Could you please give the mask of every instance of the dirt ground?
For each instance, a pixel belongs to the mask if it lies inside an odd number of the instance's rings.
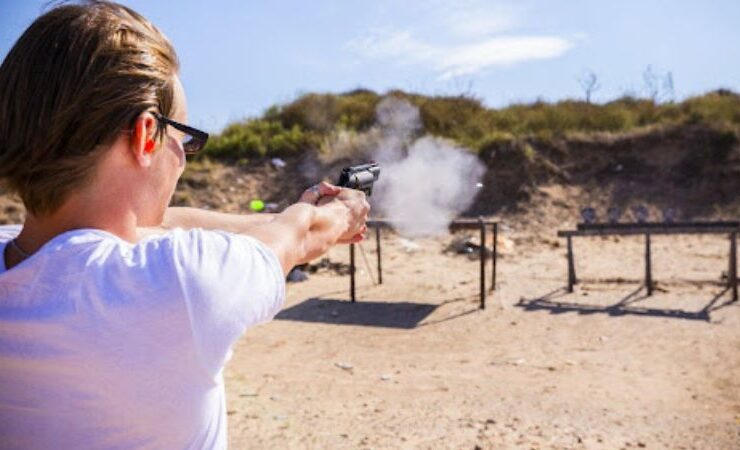
[[[348,303],[349,277],[325,271],[311,276],[307,282],[289,284],[286,308],[273,322],[251,329],[238,344],[226,373],[230,446],[236,449],[267,448],[576,449],[664,448],[669,449],[740,449],[740,306],[722,286],[722,273],[727,271],[728,239],[724,236],[653,237],[653,261],[658,290],[649,299],[640,288],[644,271],[642,237],[575,239],[576,269],[581,282],[571,294],[565,292],[566,269],[565,249],[552,230],[535,236],[504,228],[497,288],[484,310],[478,310],[479,262],[462,255],[442,253],[452,236],[416,241],[420,249],[414,251],[389,232],[383,237],[383,284],[376,287],[358,251],[358,303]],[[348,249],[342,246],[329,253],[332,261],[348,261]],[[371,238],[363,246],[371,265],[375,260],[375,244]]]

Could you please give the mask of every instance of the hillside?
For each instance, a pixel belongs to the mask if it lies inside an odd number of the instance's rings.
[[[570,100],[553,103],[538,102],[529,104],[517,104],[499,109],[486,108],[479,99],[464,96],[452,97],[431,97],[394,91],[382,95],[366,90],[357,90],[342,94],[307,94],[288,104],[271,107],[261,117],[231,124],[210,141],[206,153],[211,157],[219,159],[235,159],[265,156],[288,156],[302,153],[309,149],[331,152],[326,145],[339,133],[355,134],[366,131],[376,125],[377,107],[386,96],[406,100],[419,109],[424,131],[430,134],[451,139],[475,152],[479,152],[494,144],[521,138],[535,138],[546,141],[578,134],[607,133],[620,134],[633,132],[654,126],[701,124],[735,132],[740,124],[740,95],[726,90],[719,90],[678,103],[656,103],[650,100],[626,97],[604,104],[593,104]]]
[[[657,104],[647,100],[625,98],[601,105],[571,101],[517,105],[501,109],[487,109],[478,100],[466,97],[427,97],[399,92],[385,94],[405,100],[418,108],[422,126],[412,131],[418,135],[424,133],[447,138],[477,154],[488,169],[481,190],[466,215],[501,215],[529,223],[556,224],[575,219],[581,206],[592,205],[604,211],[611,205],[626,211],[636,204],[645,204],[656,213],[667,208],[676,209],[682,218],[738,217],[740,208],[740,95],[726,91],[717,91],[679,103]],[[270,108],[262,117],[233,124],[211,139],[203,155],[191,160],[176,192],[174,203],[236,212],[247,210],[250,199],[258,198],[284,206],[297,197],[302,189],[320,179],[334,180],[343,165],[373,159],[373,136],[376,131],[376,109],[384,96],[369,91],[359,90],[344,94],[309,94],[283,106]],[[18,200],[0,194],[0,222],[20,222],[23,211]],[[278,156],[288,164],[283,168],[274,167],[269,161]]]

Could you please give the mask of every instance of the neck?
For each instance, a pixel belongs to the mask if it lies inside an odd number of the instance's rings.
[[[137,230],[137,217],[133,210],[126,207],[125,203],[104,199],[96,201],[82,196],[78,196],[69,199],[57,210],[51,214],[40,216],[28,214],[21,232],[16,241],[25,252],[33,253],[54,237],[68,231],[87,228],[103,230],[130,242],[136,242]]]
[[[21,232],[16,241],[25,252],[33,253],[54,237],[68,231],[87,228],[106,231],[132,243],[137,242],[137,226],[153,226],[152,222],[161,221],[161,217],[152,215],[153,198],[148,189],[155,190],[148,183],[152,183],[147,172],[132,164],[127,145],[127,138],[122,137],[100,160],[94,175],[89,182],[67,197],[62,205],[51,214],[41,215],[28,214]],[[137,190],[131,186],[143,186],[144,188]]]

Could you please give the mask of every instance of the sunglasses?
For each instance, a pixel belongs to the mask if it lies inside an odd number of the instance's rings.
[[[208,133],[202,131],[180,123],[175,121],[156,112],[151,112],[161,124],[171,126],[184,134],[182,141],[183,148],[185,153],[192,154],[202,150],[206,143],[209,137]]]

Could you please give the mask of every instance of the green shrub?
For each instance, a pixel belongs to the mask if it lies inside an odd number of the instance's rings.
[[[500,109],[486,108],[478,99],[465,96],[425,96],[392,90],[386,94],[405,99],[419,108],[425,132],[454,140],[461,145],[478,151],[504,141],[510,142],[519,138],[533,138],[545,142],[570,133],[627,132],[643,127],[684,123],[701,123],[728,128],[736,136],[740,127],[740,95],[726,90],[720,90],[677,103],[672,102],[659,104],[651,100],[626,96],[604,104],[592,104],[581,101],[567,100],[551,103],[539,101],[528,104],[514,104]],[[363,133],[375,124],[375,109],[383,96],[365,89],[357,89],[343,94],[317,93],[306,94],[285,105],[278,105],[268,108],[262,117],[230,125],[211,139],[204,153],[210,157],[237,159],[272,156],[288,156],[310,149],[318,149],[341,133]],[[362,140],[355,135],[356,147],[360,149]]]
[[[272,116],[286,127],[291,127],[298,125],[304,129],[321,133],[327,133],[331,131],[338,125],[351,129],[361,130],[370,127],[375,121],[375,108],[380,99],[378,95],[370,91],[359,90],[338,95],[330,94],[308,94],[283,107]]]
[[[487,149],[501,148],[514,142],[516,138],[512,133],[504,131],[492,131],[476,142],[473,148],[479,153]]]
[[[534,161],[535,157],[535,151],[533,147],[528,143],[524,143],[521,147],[521,151],[523,155],[528,162],[530,162]]]
[[[305,131],[297,124],[287,128],[280,122],[273,120],[255,119],[244,122],[230,125],[220,134],[211,138],[203,152],[203,155],[215,158],[222,158],[235,160],[245,158],[273,156],[288,156],[296,154],[303,150],[314,147],[317,137]]]
[[[720,90],[701,96],[688,99],[680,105],[680,109],[695,120],[700,120],[711,123],[725,123],[735,125],[740,125],[740,95],[727,91]]]

